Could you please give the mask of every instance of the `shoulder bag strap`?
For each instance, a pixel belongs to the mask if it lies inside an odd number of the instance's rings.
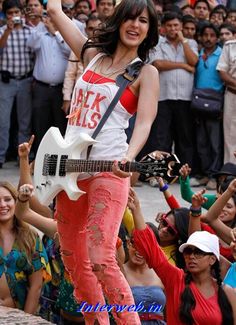
[[[126,69],[124,74],[118,75],[116,79],[116,83],[119,87],[119,88],[116,94],[108,107],[106,111],[92,135],[92,138],[95,139],[99,133],[118,102],[122,94],[128,85],[134,81],[138,76],[141,69],[144,64],[142,61],[135,61],[135,62],[129,65]],[[92,144],[88,147],[87,154],[87,160],[88,158],[92,148]]]

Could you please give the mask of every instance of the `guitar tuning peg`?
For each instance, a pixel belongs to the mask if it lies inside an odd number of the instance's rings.
[[[167,161],[163,160],[160,162],[164,165],[166,162]]]
[[[157,173],[155,172],[154,171],[153,176],[157,176]]]
[[[46,187],[46,183],[41,183],[41,185]]]
[[[41,190],[42,190],[42,186],[38,186],[37,184],[36,189]]]
[[[164,177],[164,173],[160,173],[160,177]]]
[[[48,185],[52,185],[52,181],[51,180],[47,180],[46,183]]]
[[[148,173],[144,176],[149,177],[151,175]]]

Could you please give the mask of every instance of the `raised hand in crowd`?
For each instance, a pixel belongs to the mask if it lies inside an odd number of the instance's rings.
[[[184,181],[190,174],[191,172],[191,169],[188,164],[184,164],[184,166],[183,164],[179,171],[180,175]]]
[[[32,135],[29,141],[23,143],[18,146],[18,152],[20,168],[20,172],[19,187],[24,184],[29,184],[33,185],[32,176],[31,176],[33,173],[34,163],[33,161],[30,165],[29,162],[29,156],[35,137],[36,136]],[[29,199],[30,208],[40,214],[48,218],[51,218],[52,214],[52,213],[51,209],[46,206],[41,204],[35,195],[32,195]]]
[[[52,35],[54,35],[57,30],[50,17],[48,15],[47,17],[43,19],[45,26]]]
[[[6,23],[7,25],[7,30],[11,32],[14,28],[15,24],[14,25],[13,17],[9,19],[8,18]]]
[[[196,231],[201,231],[202,229],[201,225],[201,221],[204,219],[202,215],[201,209],[203,204],[207,203],[207,199],[204,195],[206,191],[207,190],[203,189],[197,192],[192,195],[192,204],[190,208],[190,210],[189,217],[190,215],[189,224],[189,228],[188,230],[189,236]]]
[[[219,216],[226,205],[227,203],[236,192],[236,179],[234,179],[229,185],[225,192],[221,195],[211,207],[205,216],[206,221],[208,222],[211,227],[212,227],[219,237],[221,237],[223,241],[229,245],[231,245],[230,244],[232,240],[232,228],[231,228],[224,223],[219,219]],[[234,236],[235,232],[234,230],[233,234],[233,238],[235,238]]]
[[[19,199],[16,204],[15,214],[17,218],[28,223],[32,225],[51,238],[54,238],[55,234],[57,230],[56,221],[48,216],[45,217],[46,213],[41,214],[36,212],[37,211],[41,212],[43,211],[42,207],[38,208],[39,203],[34,203],[33,199],[38,201],[34,194],[34,188],[32,184],[25,184],[19,187]],[[31,202],[29,206],[29,201]],[[45,211],[46,209],[48,207],[45,207]]]
[[[34,188],[32,184],[25,184],[21,186],[20,187],[18,191],[18,197],[20,201],[21,202],[25,202],[29,201],[29,200],[34,194]]]
[[[233,242],[236,242],[236,227],[232,229],[231,232],[231,237]]]
[[[128,202],[128,206],[132,212],[134,219],[135,228],[138,229],[144,229],[146,226],[143,215],[141,209],[140,202],[136,193],[132,188],[130,188],[129,193]]]
[[[34,140],[35,136],[33,135],[32,135],[29,141],[23,143],[18,146],[18,154],[19,158],[23,160],[24,159],[29,160],[29,156]]]
[[[207,202],[207,198],[202,195],[207,191],[204,189],[201,190],[195,193],[194,194],[192,197],[192,207],[196,209],[201,209],[202,205]]]

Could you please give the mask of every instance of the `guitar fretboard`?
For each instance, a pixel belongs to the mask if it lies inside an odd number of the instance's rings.
[[[114,161],[104,160],[82,160],[70,159],[66,159],[65,162],[65,168],[66,172],[108,172],[112,171],[112,167],[114,163]],[[136,171],[136,163],[134,162],[128,162],[124,165],[119,162],[118,163],[119,168],[126,172],[135,171]]]

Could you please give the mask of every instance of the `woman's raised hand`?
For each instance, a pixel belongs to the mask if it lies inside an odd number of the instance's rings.
[[[23,143],[18,146],[18,152],[19,158],[26,158],[28,157],[31,150],[32,145],[35,137],[36,136],[32,135],[29,141]]]
[[[25,184],[21,186],[20,187],[18,191],[18,198],[20,202],[27,202],[34,194],[34,189],[33,185],[29,184]]]
[[[236,243],[236,227],[232,229],[231,232],[232,241]]]
[[[201,208],[202,205],[207,202],[207,198],[202,195],[205,193],[205,189],[203,189],[195,193],[192,197],[192,207],[195,208]]]
[[[133,189],[134,188],[130,188],[129,193],[128,202],[128,206],[132,212],[135,211],[135,210],[140,208],[140,203],[138,197],[136,193]]]
[[[233,194],[236,193],[236,179],[235,179],[233,180],[232,180],[227,189],[229,191]]]
[[[182,178],[183,179],[185,180],[189,175],[191,171],[191,169],[187,163],[185,164],[180,168],[179,172]]]

